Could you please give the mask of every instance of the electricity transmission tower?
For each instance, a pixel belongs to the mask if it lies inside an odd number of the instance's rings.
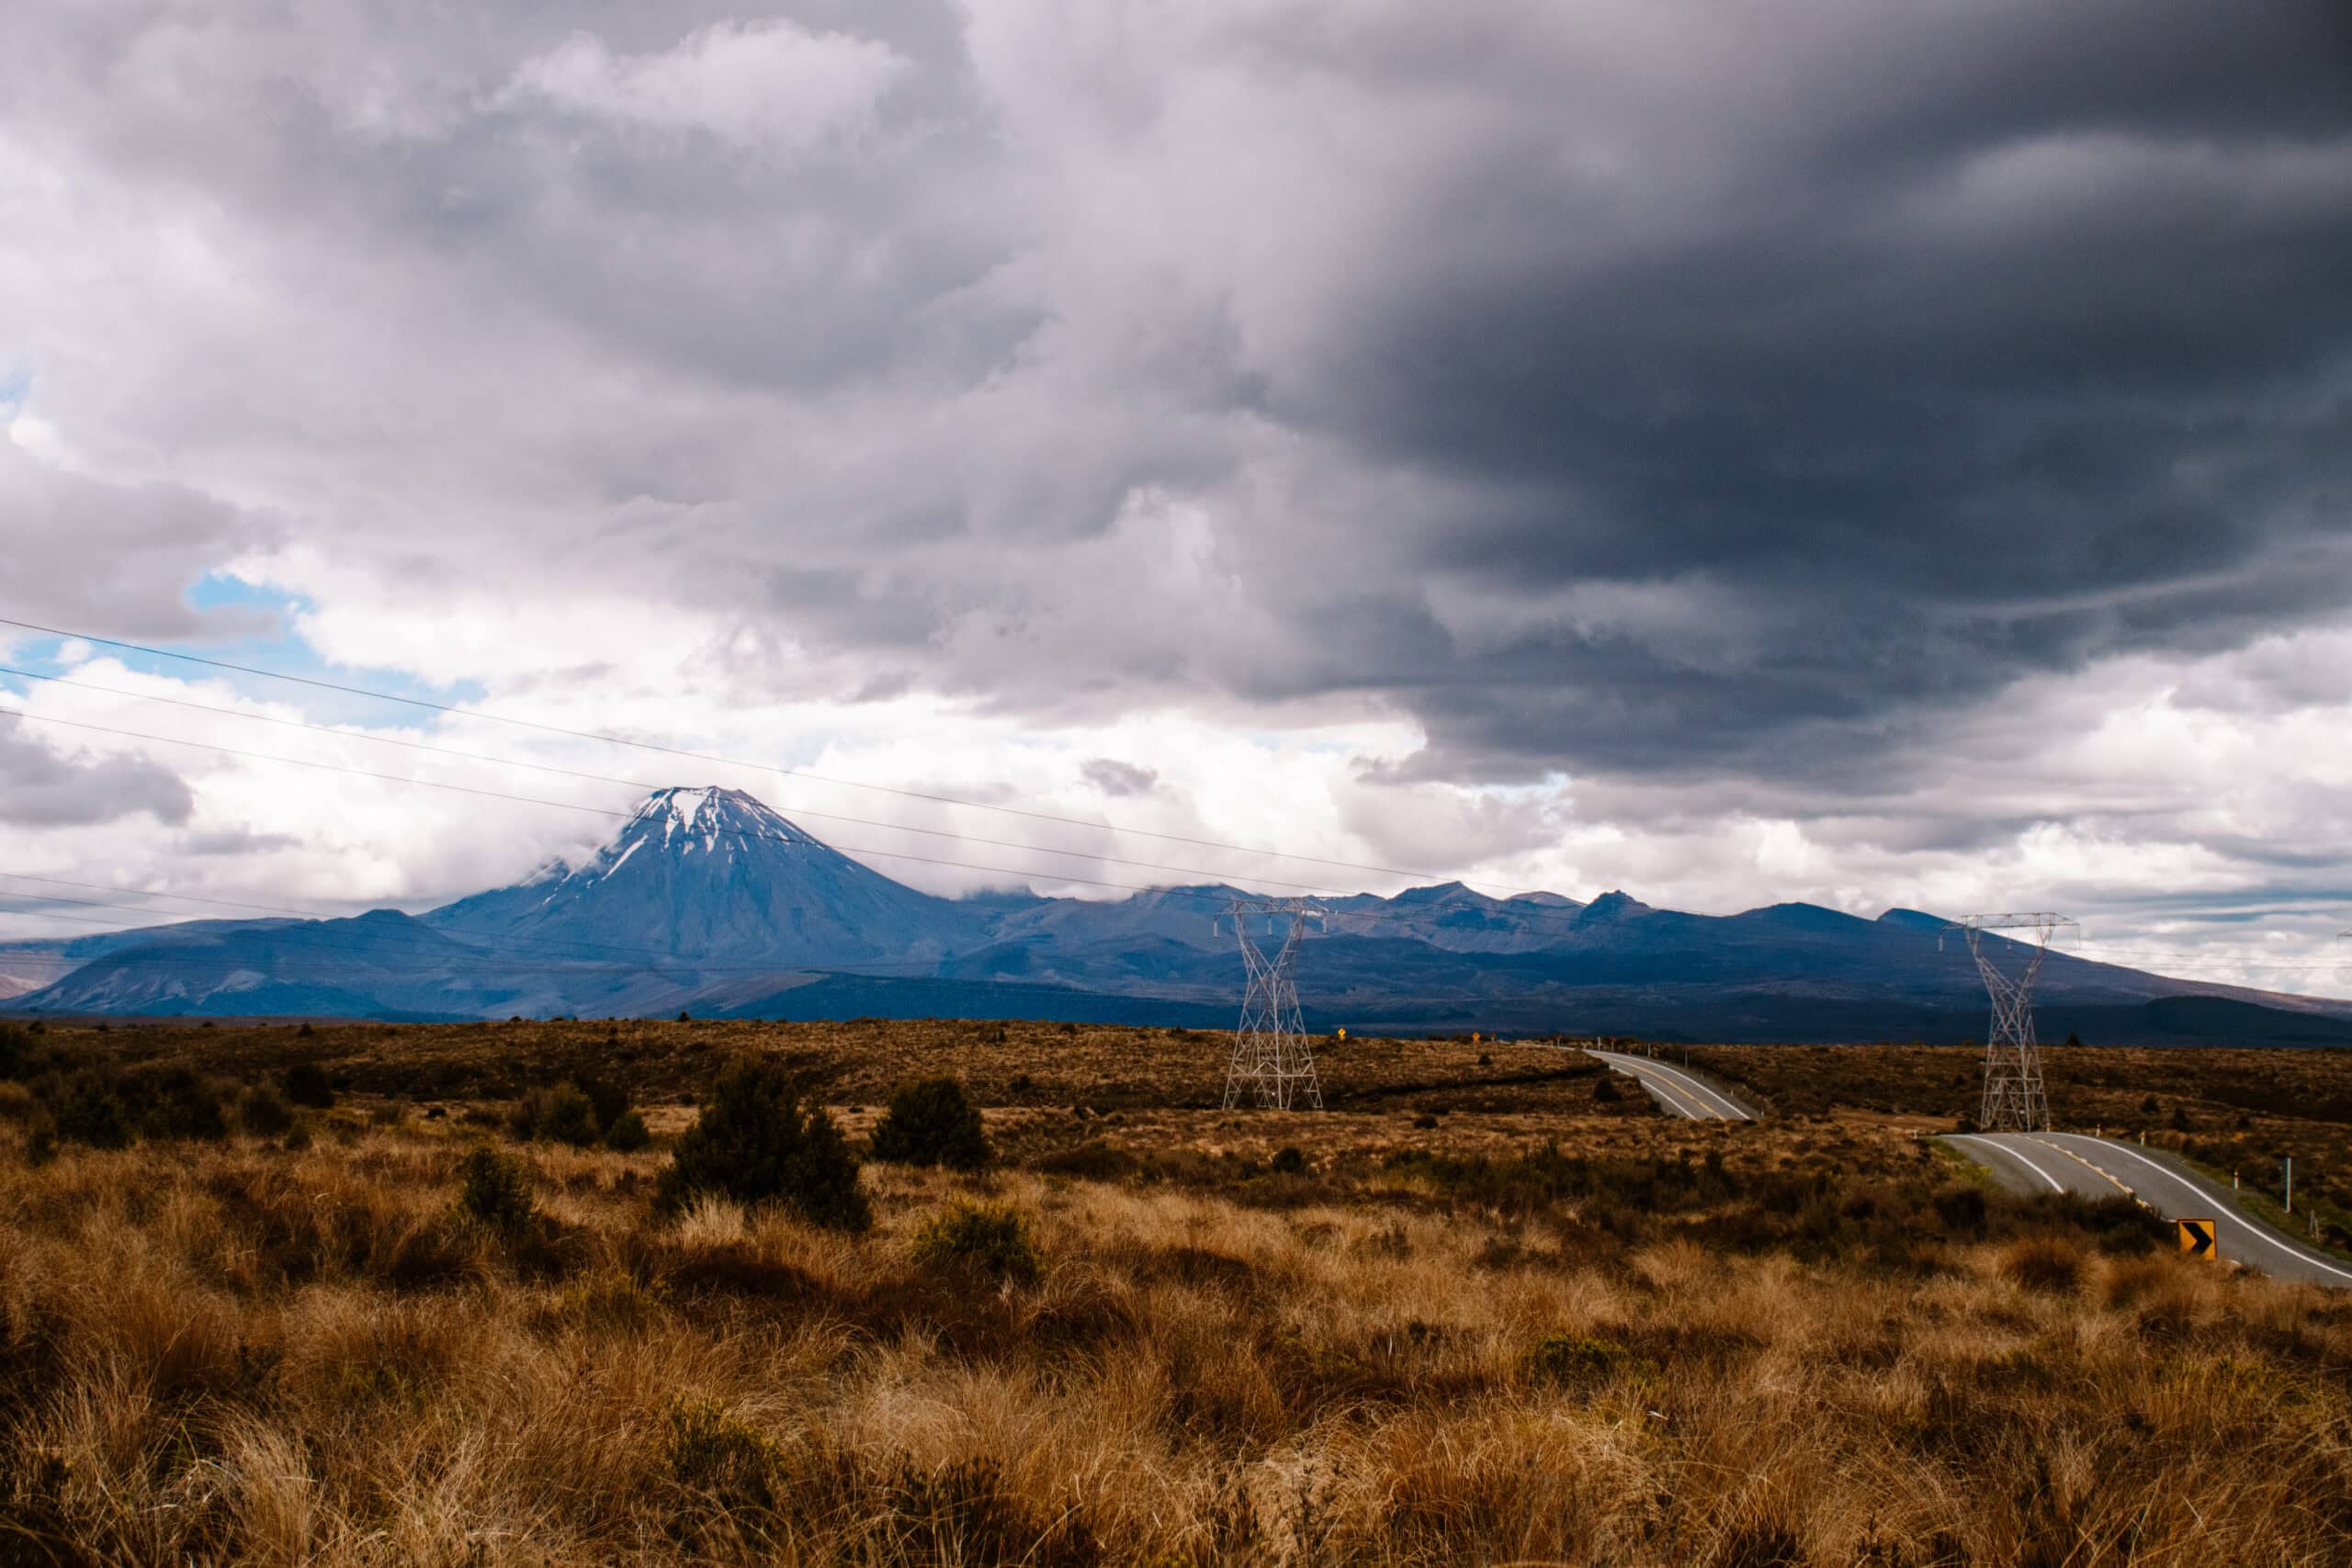
[[[1297,1104],[1318,1110],[1323,1108],[1317,1078],[1307,1043],[1293,976],[1299,945],[1309,919],[1321,923],[1325,911],[1310,899],[1235,898],[1223,913],[1233,918],[1246,970],[1247,983],[1224,1095],[1224,1108],[1234,1110],[1246,1091],[1253,1094],[1258,1106],[1287,1110]],[[1259,916],[1265,919],[1268,938],[1275,936],[1277,919],[1287,918],[1280,943],[1271,955],[1253,939],[1249,923]]]
[[[1953,921],[1945,929],[1962,931],[1989,994],[1991,1006],[1979,1126],[1985,1131],[2045,1131],[2051,1125],[2030,1002],[2030,992],[2053,933],[2076,923],[2069,918],[2048,912],[1975,914]],[[1988,931],[2030,932],[2031,947],[2021,972],[2014,977],[2004,974],[1984,946],[1983,934]]]

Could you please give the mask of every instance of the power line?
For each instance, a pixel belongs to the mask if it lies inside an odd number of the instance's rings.
[[[47,635],[389,703],[605,744],[616,745],[695,761],[742,768],[842,787],[862,789],[962,808],[989,811],[1096,831],[1124,832],[1137,837],[1385,874],[1437,881],[1451,880],[1438,874],[1298,853],[1113,824],[818,773],[811,771],[742,760],[607,733],[567,728],[469,706],[443,703],[96,636],[1,616],[0,625]],[[1505,896],[1533,890],[1508,890]]]

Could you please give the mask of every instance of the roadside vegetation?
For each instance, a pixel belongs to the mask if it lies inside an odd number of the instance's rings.
[[[2045,1044],[2041,1054],[2053,1118],[2064,1128],[2123,1136],[2179,1156],[2222,1183],[2242,1182],[2247,1208],[2302,1240],[2352,1254],[2352,1051],[2282,1049],[2117,1048]],[[1691,1062],[1788,1117],[1862,1111],[1957,1126],[1976,1109],[1983,1054],[1979,1047],[1876,1046],[1706,1046],[1689,1049]],[[2285,1213],[2287,1161],[2292,1158],[2295,1213]]]
[[[2352,1299],[2192,1263],[2135,1206],[2007,1196],[1885,1113],[1828,1109],[1749,1125],[1672,1122],[1564,1060],[1472,1109],[1445,1090],[1385,1087],[1529,1066],[1488,1043],[1333,1053],[1326,1114],[1226,1114],[1212,1104],[1068,1093],[1065,1038],[1046,1025],[1025,1068],[994,1039],[864,1062],[860,1032],[777,1033],[682,1023],[624,1027],[680,1037],[621,1059],[603,1025],[534,1026],[534,1051],[502,1054],[497,1028],[473,1031],[481,1095],[440,1089],[453,1031],[399,1077],[400,1030],[62,1030],[17,1035],[0,1093],[0,1563],[1182,1563],[2078,1564],[2337,1562],[2352,1531]],[[1222,1042],[1127,1032],[1156,1074],[1217,1070]],[[85,1094],[119,1106],[123,1137],[85,1138],[61,1109]],[[608,1134],[627,1111],[650,1141],[621,1149]],[[707,1065],[692,1087],[662,1087],[682,1056]],[[589,1105],[539,1115],[566,1089]]]

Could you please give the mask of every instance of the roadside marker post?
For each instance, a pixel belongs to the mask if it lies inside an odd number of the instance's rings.
[[[2220,1256],[2217,1240],[2218,1220],[2211,1218],[2182,1219],[2177,1222],[2180,1252],[2187,1257],[2218,1260]]]

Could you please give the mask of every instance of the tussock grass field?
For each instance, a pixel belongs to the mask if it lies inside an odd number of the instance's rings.
[[[1213,1035],[1013,1024],[683,1024],[48,1030],[26,1043],[0,1117],[0,1563],[2336,1563],[2352,1560],[2352,1299],[2189,1263],[2136,1207],[2007,1197],[1917,1136],[1926,1115],[1829,1104],[1751,1125],[1677,1123],[1581,1059],[1483,1043],[1355,1042],[1323,1055],[1329,1111],[1282,1114],[1216,1110],[1225,1043]],[[899,1083],[947,1072],[970,1085],[998,1161],[976,1175],[866,1162],[871,1228],[842,1231],[705,1192],[662,1213],[654,1191],[723,1061],[747,1055],[789,1066],[858,1148]],[[652,1143],[627,1152],[552,1138],[554,1086],[586,1066],[642,1111]],[[90,1120],[65,1101],[111,1073],[141,1131],[122,1148],[43,1135]],[[321,1066],[336,1101],[279,1117],[267,1086],[303,1063]],[[159,1111],[211,1089],[221,1119]]]

